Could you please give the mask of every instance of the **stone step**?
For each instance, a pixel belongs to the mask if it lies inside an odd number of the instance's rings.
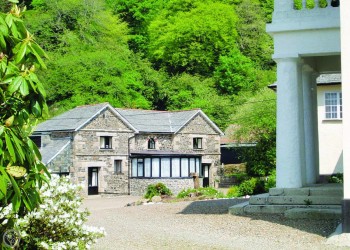
[[[314,196],[312,195],[321,196],[343,196],[343,188],[342,184],[321,184],[319,185],[315,185],[310,187],[296,188],[271,188],[269,191],[270,196]]]
[[[260,194],[262,195],[258,195],[250,197],[250,204],[253,205],[270,205],[268,204],[275,205],[340,205],[342,201],[343,197],[341,196],[271,196],[268,194]]]
[[[309,205],[311,206],[303,205],[253,205],[249,204],[249,201],[242,203],[236,205],[229,208],[229,213],[233,215],[262,214],[284,214],[286,211],[297,208],[302,209],[306,209],[327,210],[332,211],[333,214],[335,210],[341,211],[341,206],[339,205]]]
[[[342,215],[342,213],[341,208],[313,208],[309,207],[311,208],[295,208],[287,210],[283,213],[286,218],[293,219],[307,219],[305,218],[312,219],[341,219]]]

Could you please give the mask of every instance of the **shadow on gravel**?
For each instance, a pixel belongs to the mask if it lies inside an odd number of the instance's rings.
[[[241,199],[226,199],[208,200],[196,201],[192,202],[184,209],[179,213],[181,214],[227,214],[228,212],[228,208],[234,205],[247,201],[249,199],[245,199],[243,198]]]
[[[340,219],[291,219],[285,218],[283,214],[262,214],[258,215],[240,215],[243,217],[249,218],[252,220],[261,220],[285,226],[290,227],[306,232],[319,235],[325,237],[327,237],[333,233],[341,221]]]

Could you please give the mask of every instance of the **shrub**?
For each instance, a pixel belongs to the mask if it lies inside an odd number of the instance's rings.
[[[299,10],[301,10],[303,8],[302,1],[303,0],[294,0],[294,9]]]
[[[265,183],[265,191],[268,192],[270,188],[276,187],[276,170],[274,170],[268,177]]]
[[[315,6],[315,1],[313,0],[306,0],[306,8],[309,9],[313,9]]]
[[[258,178],[252,178],[243,182],[239,185],[239,191],[242,196],[246,195],[250,195],[262,193],[265,191],[264,186],[264,182]]]
[[[326,8],[328,5],[327,0],[319,0],[319,4],[318,4],[320,8]]]
[[[329,177],[328,180],[329,183],[343,183],[343,175],[342,173],[339,173],[335,174]]]
[[[227,198],[239,197],[242,196],[239,189],[239,186],[232,186],[228,189],[227,194]]]
[[[40,190],[42,202],[39,206],[22,218],[17,218],[16,214],[12,214],[14,221],[16,230],[20,232],[21,237],[19,249],[88,249],[99,238],[105,235],[105,231],[101,228],[97,228],[85,225],[89,212],[80,210],[82,199],[79,195],[80,188],[70,182],[68,178],[61,178],[53,176],[49,185],[44,185]],[[2,213],[7,211],[0,210],[0,219]],[[7,218],[10,216],[7,214]]]
[[[190,189],[192,188],[182,190],[178,193],[177,198],[184,198],[189,197],[192,195],[196,197],[209,198],[207,199],[220,198],[224,198],[224,194],[221,192],[212,187],[200,187],[202,188],[194,189]]]
[[[156,183],[158,184],[152,184],[148,185],[146,192],[147,193],[143,196],[147,199],[150,199],[155,196],[167,195],[170,196],[172,195],[172,193],[169,188],[167,188],[165,184],[161,183]]]

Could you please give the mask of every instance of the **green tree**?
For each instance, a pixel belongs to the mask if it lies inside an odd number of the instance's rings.
[[[216,86],[219,91],[224,94],[233,95],[237,95],[240,91],[245,90],[256,90],[255,82],[256,78],[256,72],[254,63],[247,57],[241,54],[239,50],[237,49],[232,51],[226,56],[221,56],[219,59],[219,64],[215,70],[214,76],[216,80]]]
[[[147,51],[148,39],[147,31],[150,21],[162,10],[164,6],[166,1],[162,0],[106,0],[107,4],[112,8],[114,14],[118,14],[121,19],[127,23],[131,30],[131,34],[129,42],[128,42],[131,49],[135,52],[143,52],[143,53]]]
[[[272,38],[267,34],[265,30],[265,26],[266,20],[264,11],[259,0],[243,0],[242,3],[236,6],[236,12],[239,18],[238,19],[237,28],[238,36],[237,41],[239,45],[239,49],[242,53],[244,55],[254,61],[256,65],[263,69],[271,69],[275,64],[271,57],[273,53],[273,45]]]
[[[247,162],[247,171],[250,176],[267,176],[275,169],[276,149],[276,97],[274,92],[268,89],[263,89],[255,95],[247,100],[243,105],[239,106],[236,113],[233,115],[232,122],[238,126],[238,129],[231,136],[242,142],[251,142],[256,143],[256,146],[248,149],[243,152],[242,160]]]
[[[40,160],[41,156],[36,146],[29,138],[31,131],[32,120],[36,118],[40,118],[46,109],[45,96],[44,88],[35,73],[36,69],[41,67],[46,68],[42,58],[46,56],[45,52],[40,48],[26,28],[22,20],[23,10],[19,9],[17,5],[13,4],[10,12],[6,14],[1,11],[0,16],[0,115],[0,210],[12,203],[13,211],[21,216],[38,205],[40,198],[38,191],[43,181],[48,181],[49,174]],[[5,229],[13,225],[11,221],[4,223],[0,221],[0,229]],[[14,3],[17,2],[13,0],[10,2]]]
[[[109,101],[113,105],[119,107],[146,108],[153,108],[153,104],[158,104],[156,90],[163,76],[161,72],[157,73],[147,61],[134,54],[128,47],[128,34],[129,30],[126,23],[121,22],[117,16],[113,16],[111,12],[107,11],[103,1],[79,1],[61,0],[59,5],[55,5],[53,0],[47,0],[42,4],[35,5],[27,17],[31,24],[31,28],[40,40],[49,51],[50,60],[48,71],[41,71],[40,75],[44,80],[48,95],[47,100],[55,114],[79,105]]]
[[[156,68],[166,68],[169,74],[175,74],[185,72],[193,74],[198,74],[206,76],[210,76],[218,62],[219,56],[227,54],[232,48],[236,47],[236,43],[237,33],[236,29],[237,17],[232,6],[218,2],[206,1],[197,1],[175,0],[169,2],[166,8],[149,24],[149,43],[148,50],[150,60],[155,64]],[[179,6],[186,6],[180,8]]]

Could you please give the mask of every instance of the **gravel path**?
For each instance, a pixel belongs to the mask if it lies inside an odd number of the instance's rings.
[[[89,198],[83,204],[92,212],[88,224],[106,228],[107,236],[99,241],[93,248],[106,250],[111,249],[194,249],[202,250],[207,249],[347,249],[325,244],[326,237],[334,231],[338,222],[333,220],[289,220],[276,215],[246,217],[229,215],[227,211],[227,207],[243,201],[238,199],[230,199],[187,202],[167,203],[125,207],[126,204],[138,199],[138,197],[118,197],[114,198]]]

